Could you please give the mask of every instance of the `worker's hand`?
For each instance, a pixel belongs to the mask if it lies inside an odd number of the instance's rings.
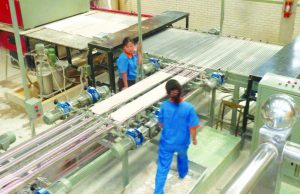
[[[128,88],[128,86],[124,86],[122,89],[122,91]]]
[[[197,139],[193,139],[193,145],[197,145]]]

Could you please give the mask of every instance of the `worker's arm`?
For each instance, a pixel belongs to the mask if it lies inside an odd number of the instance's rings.
[[[199,126],[201,125],[196,125],[198,126],[191,127],[190,130],[191,135],[193,144],[196,145],[197,145],[197,128],[201,127]]]
[[[138,64],[141,65],[142,63],[142,46],[140,42],[138,42],[137,47],[138,60]]]
[[[123,90],[129,87],[128,86],[127,73],[125,72],[120,74],[122,75],[122,77],[123,85],[124,85],[122,89]]]
[[[200,122],[196,111],[194,107],[192,107],[190,111],[189,118],[189,127],[193,143],[195,146],[197,143],[197,130],[200,126]]]

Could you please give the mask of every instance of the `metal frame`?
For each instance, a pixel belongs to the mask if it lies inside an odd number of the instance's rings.
[[[248,83],[245,97],[246,99],[246,104],[244,110],[243,118],[242,133],[242,137],[245,137],[247,129],[247,124],[248,120],[252,120],[253,121],[255,119],[253,115],[249,114],[250,102],[252,101],[256,101],[256,98],[251,96],[251,92],[253,89],[254,84],[258,84],[258,82],[263,78],[251,75],[250,74],[248,81]]]
[[[93,62],[93,50],[96,49],[102,53],[107,53],[108,57],[108,62],[107,66],[109,74],[110,83],[110,87],[112,91],[116,92],[115,78],[114,55],[114,51],[119,48],[121,48],[122,41],[125,37],[129,36],[135,40],[137,40],[138,36],[138,31],[137,24],[125,29],[120,31],[112,35],[112,37],[107,40],[99,41],[94,41],[88,44],[88,62],[91,68],[92,73],[91,76],[91,85],[94,86],[96,85],[95,75],[94,72],[95,70]],[[150,18],[142,22],[143,38],[147,37],[164,29],[170,26],[174,23],[182,19],[186,18],[186,28],[189,28],[189,13],[182,12],[176,11],[168,11],[151,18]]]

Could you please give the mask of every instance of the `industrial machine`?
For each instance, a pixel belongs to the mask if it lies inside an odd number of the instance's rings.
[[[55,107],[54,109],[47,112],[43,115],[43,119],[46,124],[51,124],[60,119],[64,119],[72,115],[77,113],[79,111],[84,111],[84,108],[89,106],[101,100],[103,100],[109,97],[111,93],[109,89],[106,85],[101,87],[88,87],[83,94],[80,94],[79,97],[75,98],[76,99],[69,102],[65,101],[54,101]]]
[[[300,101],[300,89],[299,84],[300,80],[298,79],[277,75],[269,73],[270,74],[266,74],[260,82],[258,88],[258,96],[256,108],[255,122],[255,126],[252,137],[252,150],[254,150],[258,147],[259,143],[259,131],[264,123],[263,119],[266,115],[265,112],[262,116],[261,110],[266,102],[272,95],[279,94],[286,94],[293,99],[295,104],[299,107]],[[282,170],[282,181],[286,181],[293,185],[299,185],[300,177],[298,172],[299,170],[299,164],[289,160],[284,162]],[[291,130],[289,140],[294,143],[300,144],[300,124],[299,117],[297,117],[295,124],[291,126]],[[280,130],[286,129],[286,124],[290,118],[288,116],[281,118],[277,118],[281,116],[277,114],[277,117],[273,117],[270,119],[276,119],[279,121],[273,123],[273,125]],[[284,103],[279,101],[279,105],[267,107],[276,112],[276,109],[281,106],[289,108]],[[295,108],[295,110],[290,112],[294,115],[296,110],[300,108]],[[268,123],[272,121],[267,120]],[[285,111],[288,112],[288,110]]]
[[[259,107],[264,123],[259,130],[259,139],[253,142],[257,143],[257,149],[249,160],[248,162],[229,184],[225,188],[222,193],[228,194],[235,193],[254,193],[276,194],[280,193],[282,185],[285,182],[299,187],[299,180],[297,180],[297,166],[294,170],[290,170],[286,163],[290,163],[296,165],[296,166],[300,164],[300,144],[288,141],[289,140],[295,140],[295,133],[294,128],[295,124],[299,119],[299,103],[291,96],[287,94],[277,93],[270,95],[261,107]],[[275,81],[287,81],[282,77],[270,74],[268,74],[263,78],[262,85],[267,84],[272,76],[279,78]],[[295,191],[291,191],[288,193],[296,193]]]
[[[271,133],[271,137],[261,140],[257,132],[264,127],[260,115],[260,108],[275,103],[265,103],[272,94],[287,93],[295,100],[295,104],[300,104],[298,99],[299,81],[293,78],[282,77],[272,74],[260,75],[267,70],[263,64],[279,50],[280,46],[266,44],[170,28],[166,28],[171,24],[184,18],[188,29],[188,13],[172,11],[168,11],[147,20],[143,21],[144,36],[152,36],[144,41],[144,46],[148,62],[144,64],[143,69],[147,77],[124,91],[111,95],[110,91],[116,91],[115,82],[114,56],[116,49],[120,48],[122,39],[127,35],[137,39],[137,25],[119,29],[111,33],[82,35],[82,30],[72,34],[70,29],[59,28],[61,23],[67,23],[77,19],[81,21],[96,21],[92,18],[106,15],[102,13],[88,13],[48,25],[38,31],[25,32],[25,37],[41,40],[87,52],[89,69],[86,65],[81,69],[82,77],[90,77],[90,86],[72,100],[55,101],[55,108],[43,114],[43,120],[48,124],[52,124],[59,120],[65,120],[50,129],[0,156],[0,193],[41,193],[45,194],[88,193],[132,193],[140,188],[140,174],[150,172],[148,166],[155,166],[157,146],[157,138],[160,131],[157,119],[160,104],[166,97],[165,84],[168,79],[177,79],[184,87],[184,97],[197,106],[209,98],[209,113],[203,116],[208,120],[207,126],[198,134],[199,145],[189,148],[189,157],[192,173],[189,189],[177,192],[182,193],[206,193],[211,185],[238,156],[243,140],[236,135],[214,129],[214,123],[217,89],[231,93],[233,102],[238,104],[240,99],[240,88],[247,88],[248,75],[259,74],[263,79],[259,86],[255,127],[253,131],[253,151],[261,143],[269,143],[281,133],[279,125],[277,133]],[[36,74],[39,79],[40,97],[49,97],[66,85],[64,70],[66,66],[72,65],[71,50],[67,48],[68,62],[64,63],[58,60],[54,50],[38,43],[35,50]],[[94,57],[100,54],[107,54],[107,68],[109,72],[109,86],[96,86]],[[265,154],[265,161],[260,163],[264,167],[279,156],[278,150],[282,151],[282,144],[278,148],[268,144],[259,150],[259,154]],[[286,162],[282,171],[289,183],[298,183],[299,167],[296,163]],[[35,117],[40,113],[40,100],[26,103]],[[299,141],[298,122],[290,132],[294,143]],[[232,110],[231,126],[235,127],[237,110]],[[211,92],[211,96],[202,96],[203,88]],[[224,87],[225,83],[234,85],[234,91]],[[287,119],[287,114],[282,114],[277,119]],[[291,109],[283,113],[291,112],[295,106],[287,106]],[[277,107],[280,100],[276,99]],[[266,129],[264,134],[270,134]],[[150,182],[149,189],[153,188]],[[64,38],[70,36],[74,39]],[[255,174],[255,178],[261,174]],[[264,71],[257,71],[262,68]],[[37,103],[37,110],[34,109]],[[88,25],[93,27],[98,25]]]
[[[54,121],[58,118],[69,116],[71,117],[46,132],[37,136],[29,141],[7,152],[0,157],[1,166],[0,193],[24,193],[28,192],[41,193],[69,193],[88,173],[92,173],[94,168],[104,165],[115,158],[122,161],[122,166],[123,182],[124,186],[129,185],[128,158],[128,150],[137,149],[144,145],[147,141],[156,137],[160,130],[157,121],[157,111],[159,111],[158,103],[166,96],[165,89],[165,83],[169,78],[177,79],[183,86],[190,82],[197,83],[204,80],[199,80],[199,71],[179,65],[169,64],[164,68],[153,74],[129,88],[109,98],[104,99],[110,92],[104,88],[87,88],[87,93],[71,102],[57,102],[57,107],[52,111],[44,115],[44,120],[50,123]],[[79,113],[71,116],[71,112],[73,108],[86,106],[93,103],[97,103],[88,111]],[[187,95],[194,91],[189,89]],[[97,102],[100,98],[104,98],[101,102]]]

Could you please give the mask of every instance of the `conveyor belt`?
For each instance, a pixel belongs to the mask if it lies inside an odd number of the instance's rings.
[[[240,75],[247,76],[252,74],[256,69],[270,58],[282,48],[281,46],[250,41],[211,35],[207,34],[176,29],[169,29],[145,40],[143,47],[145,52],[157,56],[174,60],[181,64],[200,66],[203,69],[208,69],[228,71]]]
[[[96,114],[100,115],[113,109],[116,108],[122,104],[127,102],[137,96],[148,90],[167,79],[178,73],[184,69],[178,67],[168,66],[168,67],[152,75],[137,83],[125,90],[116,94],[113,96],[105,100],[95,104],[90,110]]]
[[[111,118],[120,124],[126,121],[134,116],[138,113],[142,111],[151,106],[166,96],[165,86],[166,82],[165,82],[148,92],[143,95],[130,103],[127,104],[111,114]],[[200,73],[198,72],[187,70],[186,70],[173,77],[172,79],[176,79],[179,83],[183,85],[194,78]]]

